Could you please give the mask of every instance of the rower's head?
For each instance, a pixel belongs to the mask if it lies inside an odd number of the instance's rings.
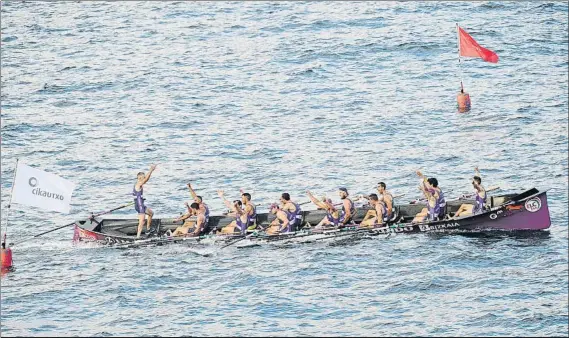
[[[246,204],[251,201],[251,195],[248,193],[244,193],[241,195],[241,199],[244,205],[245,204]]]
[[[369,195],[369,198],[370,204],[374,205],[378,203],[379,199],[378,195],[374,193],[373,193]]]
[[[285,204],[289,202],[290,202],[290,194],[288,193],[282,193],[281,197],[280,199],[281,203]]]
[[[463,94],[464,94],[464,90],[465,89],[461,88],[460,93]]]
[[[203,198],[200,196],[196,196],[196,199],[195,197],[194,202],[199,203],[197,204],[201,204],[203,202]]]
[[[383,193],[386,189],[386,184],[383,182],[379,182],[377,186],[377,189],[380,194],[384,194]]]
[[[435,188],[439,187],[438,186],[438,180],[435,178],[429,178],[427,181],[430,186],[430,187]]]
[[[477,186],[481,184],[481,177],[478,176],[474,176],[472,182],[473,186]]]
[[[234,206],[238,207],[242,207],[242,201],[240,200],[234,200],[233,203]]]
[[[343,187],[341,187],[337,190],[339,190],[339,195],[341,199],[343,199],[347,198],[349,194],[348,193],[347,189]]]
[[[139,172],[137,175],[137,181],[141,182],[142,181],[143,181],[145,177],[145,173],[143,172]]]
[[[329,198],[324,198],[323,200],[327,208],[327,210],[332,211],[336,210],[335,209],[335,208],[331,199]]]
[[[199,203],[193,202],[190,206],[191,209],[193,214],[196,215],[199,211],[200,206]]]
[[[270,206],[269,211],[270,209],[270,213],[275,214],[277,213],[280,208],[279,208],[278,204],[274,203],[273,202]]]

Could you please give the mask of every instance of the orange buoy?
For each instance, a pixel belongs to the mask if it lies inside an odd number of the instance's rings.
[[[466,94],[462,88],[460,92],[457,96],[457,100],[459,111],[463,112],[466,111],[470,110],[471,106],[470,96],[467,92]]]
[[[12,252],[10,248],[5,249],[3,244],[0,254],[1,269],[3,270],[11,268],[13,264],[12,256]]]

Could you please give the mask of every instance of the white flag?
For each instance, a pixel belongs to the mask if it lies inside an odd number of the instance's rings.
[[[18,161],[15,177],[11,202],[22,204],[64,213],[69,213],[72,193],[75,187],[74,183],[58,176],[26,165]]]

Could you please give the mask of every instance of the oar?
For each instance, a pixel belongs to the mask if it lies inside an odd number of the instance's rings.
[[[359,195],[361,196],[357,196],[359,197],[353,200],[356,201],[363,199],[362,198],[366,200],[368,200],[367,196],[365,195]],[[405,193],[401,193],[403,194],[393,195],[392,197],[393,199],[402,197],[406,195]],[[334,205],[340,205],[341,203],[337,204]]]
[[[463,194],[457,198],[456,198],[457,200],[461,198],[467,198],[472,197],[476,195],[476,193],[471,193],[467,194]],[[487,192],[495,191],[496,190],[500,189],[499,185],[485,190]]]
[[[253,233],[251,234],[246,236],[238,239],[230,243],[223,246],[217,250],[215,250],[215,249],[209,252],[203,253],[196,251],[192,250],[192,252],[202,256],[207,257],[211,256],[216,252],[218,252],[223,249],[229,246],[239,242],[245,239],[249,238],[255,234],[257,233]]]
[[[415,201],[411,201],[408,203],[413,204],[420,202],[424,202],[428,200],[427,199],[423,197],[421,198],[413,200]],[[446,191],[445,190],[445,194],[447,194],[454,191],[454,189],[450,189]]]
[[[245,236],[232,242],[221,247],[218,251],[222,250],[222,249],[232,245],[246,239],[251,238],[249,237],[255,233],[252,233],[252,234]]]
[[[270,205],[273,203],[257,203],[259,204],[255,204],[255,206],[263,206]],[[305,205],[313,202],[309,201],[306,201],[306,202],[299,203],[298,205],[300,206]]]
[[[13,246],[41,236],[54,231],[70,226],[76,224],[75,220],[74,222],[46,231],[23,240],[15,243],[10,243],[10,246]],[[126,204],[110,210],[96,214],[92,215],[88,218],[92,218],[96,217],[113,212],[114,211],[124,208],[133,204],[135,203],[133,202],[129,202],[131,203]]]
[[[467,197],[476,195],[472,193],[471,193],[469,194],[463,194],[457,198],[453,199],[449,199],[448,201],[452,201],[460,199],[462,197]],[[493,187],[485,190],[488,192],[494,191],[500,189],[500,187],[498,186]],[[409,203],[416,203],[426,201],[426,199],[425,198],[421,198],[419,199],[414,200],[416,201],[412,201]],[[451,190],[447,190],[446,193],[449,193],[454,191],[454,189],[449,189]]]

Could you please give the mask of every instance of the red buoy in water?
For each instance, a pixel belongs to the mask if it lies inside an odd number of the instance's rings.
[[[465,112],[469,111],[471,107],[471,103],[469,94],[464,92],[464,91],[461,87],[461,90],[457,96],[457,98],[458,108],[460,112]]]
[[[13,264],[12,256],[12,252],[10,248],[4,249],[4,243],[0,253],[1,270],[5,270],[11,268]]]

